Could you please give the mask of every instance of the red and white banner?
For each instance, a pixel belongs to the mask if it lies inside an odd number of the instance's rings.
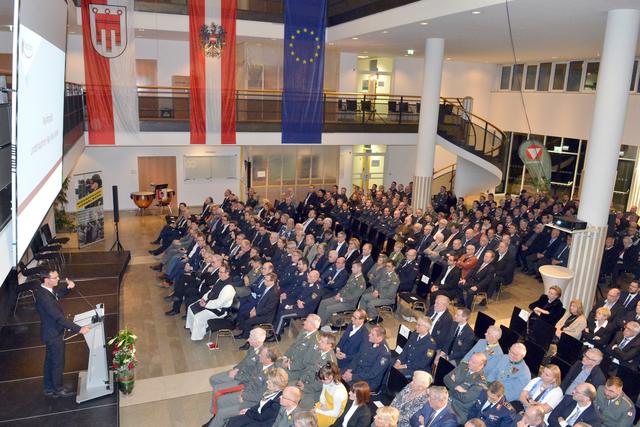
[[[237,0],[188,0],[189,22],[190,91],[190,114],[191,144],[236,144],[235,132],[236,102],[235,98],[236,48],[236,20]],[[205,55],[205,48],[214,52],[213,56]]]
[[[89,124],[89,144],[96,145],[116,144],[119,138],[136,136],[139,131],[138,103],[136,81],[135,42],[135,31],[133,23],[134,9],[134,0],[82,0],[83,51],[84,55],[87,112]]]

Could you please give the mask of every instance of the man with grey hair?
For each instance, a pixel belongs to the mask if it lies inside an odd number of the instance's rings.
[[[461,362],[467,362],[474,353],[482,353],[486,355],[487,359],[487,363],[485,367],[485,371],[493,371],[504,354],[499,344],[499,340],[501,337],[502,332],[499,326],[491,325],[485,333],[485,338],[479,340],[467,353],[463,358]]]
[[[584,382],[587,382],[597,387],[601,385],[605,384],[606,378],[604,374],[599,366],[603,358],[603,353],[599,350],[594,348],[586,351],[583,355],[581,361],[576,361],[567,374],[563,376],[562,382],[560,386],[566,395],[571,395],[576,386]]]
[[[516,427],[535,427],[542,426],[544,421],[544,417],[545,413],[542,405],[532,405],[527,407],[521,419],[516,422]]]
[[[444,378],[444,383],[448,390],[451,398],[451,406],[456,415],[459,424],[463,424],[467,419],[468,412],[483,391],[487,389],[487,381],[483,372],[487,359],[483,353],[476,353],[470,357],[468,363],[463,362],[459,365]]]
[[[441,386],[431,386],[428,391],[428,400],[421,409],[411,416],[410,423],[410,427],[419,427],[423,426],[436,427],[456,427],[458,423],[455,413],[448,407],[449,394],[446,388]]]
[[[605,349],[605,353],[608,357],[611,363],[610,368],[616,368],[619,366],[625,366],[631,369],[636,369],[640,356],[640,323],[634,321],[626,322],[622,332],[619,332],[609,346]]]
[[[301,411],[298,406],[302,396],[302,392],[298,387],[292,386],[287,386],[279,397],[281,407],[274,423],[272,427],[291,427],[294,425],[293,420],[294,415]]]
[[[308,352],[316,351],[318,332],[321,323],[319,315],[314,314],[310,314],[305,320],[303,324],[303,329],[298,335],[285,354],[283,359],[282,366],[288,371],[290,378],[299,378],[305,370],[304,360]]]
[[[571,427],[580,422],[584,422],[592,427],[601,427],[601,421],[593,402],[596,397],[596,389],[592,384],[582,383],[575,388],[571,396],[565,396],[563,399],[550,414],[548,420],[549,427]]]
[[[530,371],[524,360],[527,350],[523,343],[516,343],[511,346],[507,355],[503,355],[496,365],[492,370],[484,369],[488,382],[499,381],[504,385],[505,391],[505,396],[508,401],[518,400],[520,393],[531,379]]]
[[[245,357],[231,370],[212,375],[209,380],[214,394],[219,390],[232,388],[249,381],[253,375],[255,375],[261,364],[259,358],[259,354],[266,338],[266,331],[259,327],[252,329],[248,339],[250,347],[246,352]]]

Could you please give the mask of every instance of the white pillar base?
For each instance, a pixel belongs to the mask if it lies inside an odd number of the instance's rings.
[[[569,304],[572,299],[580,299],[584,306],[585,313],[589,312],[593,304],[596,291],[602,256],[608,227],[591,227],[583,231],[579,231],[572,233],[573,240],[571,245],[568,266],[574,273],[574,277],[566,293],[563,293],[561,299],[565,308],[569,309]]]
[[[432,176],[414,176],[413,180],[412,201],[412,206],[414,211],[417,209],[425,209],[427,205],[431,202],[432,188]]]

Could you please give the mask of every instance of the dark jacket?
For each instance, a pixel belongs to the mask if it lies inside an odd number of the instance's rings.
[[[353,336],[349,336],[353,329],[353,325],[349,324],[339,341],[336,347],[347,356],[343,360],[338,359],[338,364],[342,371],[348,366],[349,366],[355,356],[362,351],[368,342],[368,330],[364,324]]]
[[[347,424],[348,427],[369,427],[371,423],[372,419],[371,412],[367,404],[363,404],[357,409],[349,420]],[[343,421],[345,416],[348,412],[354,402],[352,400],[348,400],[348,402],[344,410],[340,416],[330,427],[342,427]]]
[[[616,323],[610,320],[608,322],[606,327],[600,329],[594,334],[595,326],[595,321],[589,320],[587,322],[587,328],[590,332],[583,331],[581,338],[583,342],[589,342],[594,345],[597,349],[603,350],[606,348],[615,332]]]
[[[605,350],[605,354],[612,360],[616,358],[621,366],[625,366],[631,369],[635,369],[638,364],[640,353],[640,335],[633,338],[626,344],[624,348],[620,348],[620,345],[624,338],[623,332],[618,332],[617,336]]]
[[[567,418],[575,408],[577,402],[574,401],[572,396],[565,396],[555,409],[551,412],[548,419],[549,423],[549,427],[560,427],[558,421],[558,417],[562,417],[566,420]],[[600,418],[592,402],[592,404],[585,410],[584,410],[576,420],[574,424],[578,422],[583,422],[593,427],[601,427],[601,423]]]
[[[582,365],[581,361],[576,361],[572,366],[567,374],[562,380],[560,387],[561,387],[564,393],[567,389],[579,374],[582,369]],[[606,377],[598,365],[591,370],[591,371],[585,382],[592,384],[596,388],[601,385],[604,385],[606,381]]]
[[[468,413],[468,419],[477,418],[481,419],[487,427],[515,427],[516,411],[504,397],[492,407],[487,407],[483,412],[482,409],[488,400],[486,391],[482,391],[479,397],[471,408]]]
[[[451,328],[447,345],[443,350],[447,353],[448,359],[454,361],[458,364],[475,344],[475,334],[472,328],[467,323],[462,329],[458,336],[454,338],[458,325],[457,323],[453,322]]]
[[[447,272],[448,266],[443,268],[438,278],[434,281],[434,285],[438,286],[438,292],[443,294],[447,296],[451,299],[453,299],[457,292],[461,275],[461,271],[459,267],[454,267],[446,278],[443,284],[442,280]]]
[[[68,329],[75,333],[79,333],[80,327],[66,318],[63,309],[59,302],[53,294],[41,286],[37,286],[35,290],[36,296],[36,308],[40,316],[41,321],[40,336],[42,342],[48,342],[49,340],[61,338],[65,330]],[[54,290],[59,299],[66,294],[68,290]]]
[[[256,322],[263,323],[270,323],[272,322],[279,304],[279,298],[276,287],[275,285],[266,291],[257,303],[256,307],[256,315],[253,319],[254,323]]]
[[[455,427],[458,425],[457,418],[450,407],[446,407],[433,419],[429,425],[429,427]],[[410,422],[410,427],[417,427],[421,426],[419,419],[420,415],[424,416],[425,424],[433,412],[433,410],[428,401],[419,411],[412,415]]]
[[[279,400],[281,393],[280,391],[276,396],[265,404],[260,412],[258,412],[259,404],[249,408],[245,414],[232,417],[228,420],[226,426],[229,427],[259,427],[272,425],[276,418],[281,407]]]
[[[486,265],[484,269],[480,270],[482,263],[480,262],[468,273],[465,284],[465,288],[468,288],[472,286],[476,286],[478,288],[477,292],[486,292],[489,286],[495,275],[495,269],[493,265],[493,262]]]
[[[542,294],[537,301],[534,302],[529,305],[529,309],[540,308],[550,313],[548,315],[544,314],[538,315],[539,319],[544,321],[549,324],[555,326],[556,324],[565,313],[565,309],[563,306],[562,302],[559,298],[550,303],[547,294]]]
[[[437,343],[439,348],[444,349],[449,339],[449,336],[453,322],[452,316],[448,310],[445,310],[433,327],[431,335]],[[434,314],[434,306],[432,305],[426,315],[430,317]]]

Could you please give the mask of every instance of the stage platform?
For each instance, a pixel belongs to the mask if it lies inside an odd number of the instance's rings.
[[[32,299],[25,299],[17,306],[16,316],[10,316],[7,323],[0,332],[0,425],[20,426],[25,425],[56,426],[118,426],[118,394],[117,390],[111,395],[80,404],[75,404],[75,397],[63,398],[50,398],[43,395],[42,374],[45,349],[39,338],[40,320]],[[130,252],[86,252],[65,254],[66,265],[63,275],[75,281],[77,288],[70,291],[68,295],[60,301],[68,317],[91,309],[98,303],[105,303],[105,332],[108,339],[118,331],[120,284],[130,259]],[[66,342],[64,383],[66,388],[76,390],[79,370],[86,370],[89,352],[82,336],[77,336]],[[110,364],[112,355],[108,352]]]

